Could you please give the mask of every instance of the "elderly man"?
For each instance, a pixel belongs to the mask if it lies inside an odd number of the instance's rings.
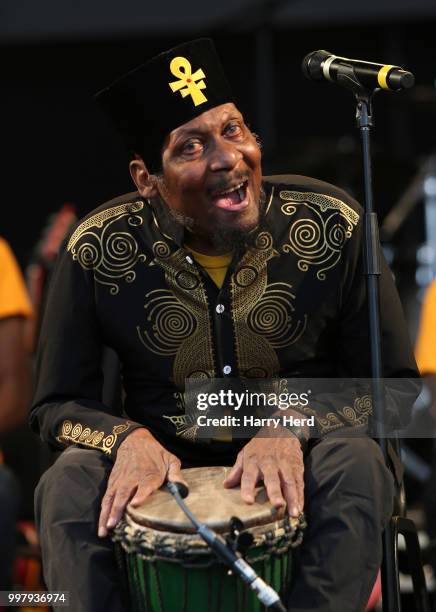
[[[50,445],[65,451],[40,481],[36,494],[36,509],[44,561],[44,574],[49,590],[70,590],[74,611],[122,610],[118,574],[108,533],[120,519],[127,504],[140,505],[166,480],[183,480],[181,466],[234,465],[223,486],[241,485],[242,500],[252,504],[255,484],[262,479],[274,506],[286,504],[290,514],[296,516],[305,508],[308,527],[288,605],[289,610],[356,611],[364,609],[381,561],[381,532],[392,510],[393,479],[375,442],[368,437],[331,437],[331,431],[351,431],[365,425],[369,413],[357,396],[352,407],[310,405],[306,413],[316,415],[316,432],[297,428],[278,438],[256,436],[249,440],[200,439],[184,408],[185,379],[370,376],[365,289],[361,252],[362,216],[361,206],[338,188],[312,179],[285,175],[262,179],[260,147],[235,104],[212,43],[203,39],[180,45],[126,75],[98,95],[98,100],[114,119],[132,152],[130,171],[138,192],[121,196],[90,213],[73,231],[54,275],[41,336],[37,388],[31,424]],[[416,371],[397,294],[388,268],[383,261],[381,283],[386,376],[416,376]],[[101,346],[111,346],[119,355],[125,392],[124,415],[101,402]],[[392,420],[407,419],[407,414],[391,415]]]

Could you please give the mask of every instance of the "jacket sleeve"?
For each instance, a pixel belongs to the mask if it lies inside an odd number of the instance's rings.
[[[128,420],[111,408],[102,403],[103,372],[101,368],[103,344],[100,323],[97,317],[95,302],[93,268],[86,269],[72,258],[71,254],[65,248],[60,255],[52,278],[42,324],[37,354],[36,375],[36,390],[30,417],[31,428],[53,447],[61,450],[72,444],[91,449],[98,449],[114,460],[119,446],[128,434],[143,425]]]
[[[371,350],[366,281],[363,251],[364,212],[358,203],[341,190],[324,184],[319,189],[330,189],[328,193],[344,203],[358,213],[359,219],[355,227],[346,226],[343,218],[338,214],[337,223],[343,225],[344,233],[351,232],[342,245],[340,266],[331,291],[337,293],[336,314],[329,324],[327,353],[334,364],[334,379],[311,379],[303,383],[302,390],[306,390],[307,382],[312,386],[309,404],[294,409],[304,417],[314,417],[315,427],[310,427],[310,437],[317,437],[341,430],[339,435],[369,434],[374,436],[374,420],[371,381]],[[403,428],[410,420],[413,404],[421,389],[421,385],[401,305],[393,277],[380,247],[379,295],[380,299],[382,359],[385,388],[385,414],[384,423],[388,433]],[[281,390],[289,392],[288,384],[285,380]],[[289,384],[298,388],[299,382],[294,380]],[[313,369],[309,370],[309,377],[313,375]]]
[[[363,213],[342,255],[342,278],[340,290],[341,302],[337,322],[337,343],[333,349],[343,379],[337,384],[335,393],[319,393],[311,407],[315,409],[318,435],[345,427],[362,428],[374,436],[374,419],[371,384],[371,348],[366,281],[362,243],[363,239]],[[380,248],[381,273],[379,279],[381,344],[385,397],[385,415],[384,422],[387,433],[403,428],[409,422],[414,401],[420,392],[421,386],[406,323],[392,273]]]

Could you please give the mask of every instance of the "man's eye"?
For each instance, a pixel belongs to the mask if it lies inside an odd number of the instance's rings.
[[[237,123],[232,123],[227,126],[225,131],[227,135],[233,136],[237,136],[241,134],[242,130],[241,126]]]
[[[192,155],[194,154],[202,151],[202,145],[200,141],[189,141],[184,144],[182,148],[182,152],[183,154]]]

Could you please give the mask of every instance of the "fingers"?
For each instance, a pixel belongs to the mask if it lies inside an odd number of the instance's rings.
[[[302,469],[302,471],[295,474],[296,485],[297,489],[298,500],[298,504],[300,512],[303,512],[304,508],[304,472]]]
[[[181,462],[174,456],[170,461],[167,473],[167,480],[173,482],[178,482],[182,483],[188,487],[188,485],[182,474],[181,467]]]
[[[166,479],[180,482],[188,486],[182,475],[180,459],[169,453],[152,437],[147,434],[147,443],[144,445],[144,434],[140,433],[135,437],[133,431],[129,438],[129,443],[123,441],[124,449],[118,455],[110,475],[106,492],[103,498],[102,502],[98,528],[98,535],[103,538],[121,519],[130,499],[133,507],[143,504],[147,497],[160,487]]]
[[[237,460],[223,482],[224,487],[229,488],[236,486],[240,481],[243,471],[243,462],[242,455],[238,454]]]
[[[247,503],[252,504],[255,500],[255,489],[258,482],[262,477],[271,504],[276,507],[288,506],[290,515],[297,517],[304,507],[304,495],[303,464],[293,461],[291,457],[287,455],[285,460],[280,460],[273,454],[268,454],[263,450],[262,454],[257,454],[247,457],[247,453],[240,453],[235,464],[223,482],[224,486],[229,488],[241,483],[241,498]]]
[[[279,473],[281,482],[281,487],[288,509],[289,514],[292,516],[297,517],[299,513],[303,511],[304,507],[304,479],[303,477],[304,471],[301,467],[294,466],[292,470],[290,469],[289,465],[282,462],[280,465],[280,469]]]
[[[107,491],[103,498],[101,506],[101,510],[99,519],[98,532],[98,537],[105,537],[107,534],[107,524],[115,494],[116,493]]]
[[[156,479],[155,481],[150,481],[145,484],[138,486],[135,494],[131,500],[130,505],[135,508],[141,506],[152,493],[159,488],[161,484],[160,480]]]
[[[241,477],[241,497],[246,503],[250,504],[254,503],[255,497],[255,488],[258,481],[260,477],[260,472],[257,464],[253,461],[249,461],[244,464],[244,468]]]
[[[260,467],[263,474],[263,479],[265,487],[267,491],[268,497],[272,505],[276,507],[283,507],[287,504],[282,494],[281,481],[277,464],[268,462],[266,465]]]
[[[119,485],[113,484],[109,481],[107,490],[102,500],[101,511],[99,519],[98,532],[98,537],[106,537],[110,529],[114,528],[116,524],[120,521],[124,513],[126,507],[130,499],[133,506],[140,506],[152,492],[159,488],[162,482],[158,475],[149,475],[146,479],[144,484],[138,485],[136,480],[130,485]]]
[[[122,518],[125,508],[135,489],[127,488],[124,487],[117,490],[114,497],[106,525],[106,529],[113,529],[116,525]]]
[[[289,474],[288,469],[285,473],[281,472],[281,487],[288,509],[289,514],[294,517],[298,517],[300,507],[298,493],[295,478],[293,474]]]

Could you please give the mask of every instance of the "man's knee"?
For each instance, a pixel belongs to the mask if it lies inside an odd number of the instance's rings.
[[[67,517],[73,521],[75,517],[82,520],[87,516],[93,515],[92,507],[103,495],[112,464],[100,451],[71,447],[62,453],[53,465],[42,476],[35,490],[35,517],[39,526],[42,520],[46,522],[62,520]]]
[[[371,475],[377,476],[380,472],[384,474],[387,468],[379,445],[373,439],[366,437],[345,437],[343,438],[333,438],[325,442],[336,452],[340,465],[344,466],[349,474],[353,475],[353,480],[357,479],[360,482],[365,483],[371,486]]]
[[[385,462],[379,445],[369,437],[336,437],[332,436],[321,440],[312,450],[308,468],[311,473],[309,479],[318,483],[323,482],[328,486],[331,492],[336,492],[339,497],[348,496],[361,500],[362,505],[368,505],[380,518],[383,525],[385,524],[392,512],[394,492],[394,484],[393,477]]]

